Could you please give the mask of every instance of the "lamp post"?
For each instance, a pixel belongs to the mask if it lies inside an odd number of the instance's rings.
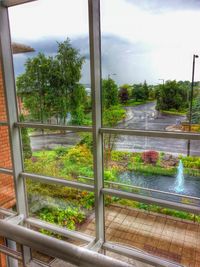
[[[192,72],[192,80],[191,87],[190,96],[189,111],[189,133],[191,130],[192,114],[192,109],[193,99],[194,83],[195,66],[195,62],[196,58],[200,57],[199,56],[194,54],[193,57]],[[187,147],[187,156],[191,155],[190,154],[190,140],[188,140]]]
[[[111,75],[114,76],[118,75],[115,73],[110,73],[112,74],[108,74],[108,79],[110,79]]]
[[[163,82],[163,87],[164,85],[164,79],[157,79],[160,80]]]

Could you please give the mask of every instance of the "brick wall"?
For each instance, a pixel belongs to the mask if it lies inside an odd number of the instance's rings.
[[[15,197],[14,190],[13,177],[9,175],[0,174],[0,207],[9,208],[11,208],[15,203]],[[0,167],[7,168],[12,168],[10,149],[9,141],[8,128],[7,126],[1,126],[0,129]],[[5,99],[3,89],[2,75],[1,68],[0,69],[0,121],[5,121],[7,120],[6,116],[6,112]]]
[[[15,204],[15,197],[14,188],[13,177],[9,175],[1,174],[0,175],[0,207],[7,208],[7,209],[12,208]],[[9,141],[8,128],[7,126],[0,126],[0,167],[7,168],[12,168],[10,149]],[[2,74],[1,67],[0,69],[0,121],[5,121],[7,120],[6,115],[6,110],[4,94],[3,89]],[[6,259],[4,255],[0,253],[0,267],[6,267]],[[3,243],[3,239],[1,237],[0,239],[0,243]]]

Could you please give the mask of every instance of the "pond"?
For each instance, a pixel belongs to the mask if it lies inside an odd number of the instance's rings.
[[[158,190],[166,192],[178,194],[188,196],[196,197],[200,197],[200,177],[195,177],[187,176],[185,175],[184,179],[181,183],[181,187],[179,192],[177,189],[177,186],[180,186],[180,182],[177,179],[178,175],[177,177],[154,175],[144,175],[140,173],[136,173],[132,171],[128,171],[128,172],[121,173],[119,176],[119,182],[122,183],[140,187],[145,188]],[[165,199],[173,201],[182,201],[180,197],[161,193],[153,192],[150,193],[146,190],[138,190],[138,193],[144,195],[152,196],[152,197]],[[200,201],[195,200],[193,204],[199,205]]]

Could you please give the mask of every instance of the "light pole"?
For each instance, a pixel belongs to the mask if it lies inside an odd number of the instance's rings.
[[[108,79],[110,79],[111,75],[114,76],[118,75],[115,73],[110,73],[112,74],[108,74]]]
[[[192,79],[191,88],[190,97],[189,112],[189,132],[191,131],[191,127],[192,115],[192,108],[193,96],[194,86],[194,82],[195,66],[195,62],[196,58],[200,57],[199,56],[194,54],[193,57],[192,72]],[[187,156],[191,155],[190,154],[190,141],[188,138],[187,149]]]
[[[160,80],[163,82],[163,87],[164,85],[164,79],[157,79]]]

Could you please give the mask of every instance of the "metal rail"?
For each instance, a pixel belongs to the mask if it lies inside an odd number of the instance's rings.
[[[200,134],[188,132],[177,132],[159,131],[147,130],[137,129],[139,130],[132,129],[114,128],[101,128],[100,131],[101,133],[108,134],[128,135],[137,136],[155,137],[166,138],[177,139],[196,140],[200,140]]]
[[[16,259],[22,261],[22,254],[20,252],[13,250],[6,246],[0,244],[0,252],[6,255]]]
[[[11,216],[16,215],[16,212],[6,209],[2,208],[0,208],[0,214],[2,214],[6,216]]]
[[[55,184],[64,186],[69,187],[76,188],[82,190],[91,191],[89,192],[94,192],[94,186],[81,183],[67,180],[57,178],[48,176],[44,176],[42,175],[29,173],[25,172],[21,172],[20,175],[22,177],[26,179],[29,178],[29,179],[37,181],[46,183],[47,184]]]
[[[41,221],[41,220],[29,217],[24,221],[27,223],[38,228],[41,228],[46,230],[51,231],[64,237],[65,237],[69,238],[73,240],[77,240],[87,242],[92,242],[95,238],[79,232],[66,229],[49,223]]]
[[[1,0],[1,2],[2,6],[7,7],[11,7],[17,5],[19,5],[32,2],[34,1],[38,1],[36,0]]]
[[[8,126],[8,122],[2,121],[0,121],[0,126]]]
[[[200,207],[190,205],[181,203],[176,203],[171,201],[160,199],[152,198],[154,197],[142,196],[137,194],[111,189],[103,188],[102,190],[104,194],[105,194],[118,197],[121,198],[133,200],[148,204],[155,204],[159,206],[168,207],[166,208],[176,209],[188,212],[195,214],[200,214]]]
[[[52,237],[50,237],[34,231],[18,225],[16,225],[0,220],[0,235],[12,240],[20,244],[22,244],[51,256],[58,258],[75,265],[87,267],[129,267],[134,266],[123,262],[112,258],[81,247],[76,246]]]
[[[23,128],[28,128],[43,129],[58,130],[62,130],[78,132],[92,132],[92,127],[84,126],[69,126],[65,125],[47,124],[38,123],[22,122],[17,122],[13,125],[16,127]]]
[[[200,198],[192,196],[185,195],[169,192],[167,192],[155,189],[148,188],[144,187],[136,186],[128,184],[116,182],[109,181],[105,180],[104,183],[107,184],[122,186],[127,187],[133,189],[138,189],[143,190],[149,192],[161,193],[163,194],[170,195],[174,196],[181,197],[193,200],[199,200],[200,202]],[[95,179],[84,176],[77,176],[79,177],[86,180],[91,181],[92,181]]]
[[[162,267],[178,267],[183,266],[166,260],[155,256],[151,256],[151,255],[142,251],[137,250],[132,248],[128,248],[124,246],[115,244],[110,242],[107,242],[103,244],[103,248],[109,251],[111,251],[121,255],[126,256],[133,259],[137,260],[144,263],[151,264],[153,265],[151,266]]]
[[[4,168],[0,168],[0,173],[11,175],[13,175],[13,170],[11,169]]]

